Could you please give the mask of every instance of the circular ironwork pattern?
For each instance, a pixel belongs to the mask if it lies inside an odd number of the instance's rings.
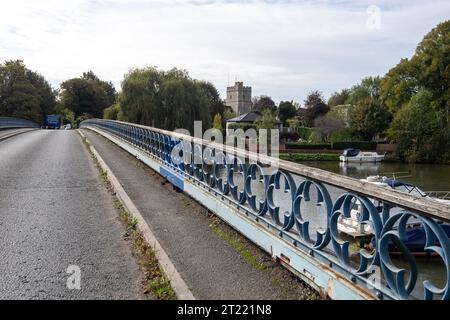
[[[108,120],[87,120],[81,123],[81,127],[96,127],[116,136],[143,150],[168,166],[210,188],[249,213],[255,215],[256,220],[266,224],[287,235],[307,248],[309,255],[319,252],[329,261],[330,266],[336,264],[347,270],[353,275],[350,280],[368,279],[374,267],[381,268],[383,280],[381,287],[376,292],[378,296],[388,295],[400,299],[410,299],[418,287],[419,271],[415,258],[406,245],[407,239],[407,221],[412,218],[417,219],[422,226],[425,233],[424,251],[432,253],[441,259],[445,266],[446,277],[445,284],[439,288],[431,280],[422,281],[423,299],[450,299],[450,242],[447,234],[438,222],[421,214],[408,212],[392,213],[396,205],[392,203],[382,203],[382,207],[376,207],[368,197],[343,190],[334,200],[324,183],[295,173],[279,169],[268,175],[260,164],[241,159],[223,150],[209,149],[201,145],[166,134],[160,131]],[[355,203],[361,206],[356,215],[359,224],[370,224],[375,246],[372,252],[362,248],[357,253],[359,264],[352,260],[349,241],[343,239],[338,228],[339,218],[351,218]],[[307,220],[302,204],[308,203],[323,208],[326,224],[316,231],[316,239],[312,241],[311,221]],[[407,261],[408,270],[404,267],[397,266],[390,255],[392,246],[396,247]],[[290,203],[290,209],[286,210],[278,205],[275,195],[276,190],[283,192]],[[263,194],[257,194],[251,184],[258,183],[262,186]],[[311,193],[315,194],[316,202],[312,202]],[[242,183],[237,183],[236,177],[240,177]],[[282,203],[283,207],[289,203]]]

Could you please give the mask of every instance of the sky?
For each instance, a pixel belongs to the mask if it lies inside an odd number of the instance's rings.
[[[188,70],[193,78],[210,81],[215,85],[224,99],[227,86],[238,80],[253,88],[253,95],[270,95],[275,101],[292,100],[302,103],[311,90],[321,90],[327,99],[334,91],[354,86],[362,77],[383,75],[403,58],[409,58],[424,35],[439,23],[450,19],[450,0],[379,0],[324,0],[318,1],[296,0],[104,0],[0,0],[0,62],[12,59],[22,59],[30,69],[40,72],[56,89],[63,80],[80,76],[85,71],[92,70],[103,80],[112,81],[119,91],[121,80],[131,68],[153,66],[164,69],[175,67]]]

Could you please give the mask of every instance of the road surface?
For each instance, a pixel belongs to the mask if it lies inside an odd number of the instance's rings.
[[[5,140],[0,143],[0,299],[139,299],[144,298],[141,287],[142,275],[128,243],[123,240],[124,229],[120,222],[111,197],[102,183],[89,155],[75,131],[34,130]],[[80,290],[77,289],[78,267],[80,272]],[[70,275],[66,271],[73,265]],[[71,290],[67,287],[68,278],[70,286]]]

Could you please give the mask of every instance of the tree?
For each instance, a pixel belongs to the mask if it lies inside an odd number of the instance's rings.
[[[202,121],[204,130],[211,126],[212,118],[215,114],[211,115],[214,110],[220,110],[222,106],[218,93],[212,84],[194,80],[190,78],[186,70],[173,69],[166,72],[155,68],[132,69],[122,82],[122,91],[119,97],[119,101],[124,115],[131,122],[172,130],[181,128],[186,129],[193,133],[194,121]]]
[[[222,117],[219,113],[215,115],[213,122],[213,128],[216,129],[220,130],[221,131],[223,130],[222,123],[223,119],[222,121]]]
[[[125,75],[124,79],[121,84],[122,90],[119,96],[119,102],[122,108],[124,114],[130,122],[134,123],[143,124],[155,127],[162,127],[162,124],[164,117],[161,111],[162,109],[162,100],[160,88],[163,82],[164,75],[155,68],[146,68],[142,69],[134,69]]]
[[[112,82],[108,82],[100,80],[93,72],[94,71],[90,71],[83,73],[82,79],[83,77],[83,79],[92,81],[97,82],[100,87],[102,87],[105,92],[108,101],[107,103],[109,106],[113,104],[116,100],[117,96],[117,93],[115,88]]]
[[[390,112],[394,114],[400,110],[404,105],[409,103],[410,99],[419,91],[419,82],[417,78],[417,68],[413,67],[411,63],[408,59],[402,59],[399,64],[388,72],[381,81],[381,98],[386,104]]]
[[[260,134],[260,130],[263,129],[267,130],[267,139],[268,145],[271,145],[271,133],[274,128],[275,128],[276,124],[276,120],[274,114],[271,110],[267,108],[262,111],[261,119],[260,117],[256,122],[256,127]]]
[[[14,61],[7,61],[3,64],[0,64],[0,116],[17,117],[32,120],[36,122],[41,123],[45,114],[53,113],[56,101],[54,92],[48,82],[39,74],[26,68],[25,64],[19,59]]]
[[[219,114],[222,116],[224,113],[225,109],[225,105],[222,99],[221,99],[218,91],[212,83],[204,81],[199,81],[198,84],[203,93],[206,97],[208,100],[209,107],[209,111],[211,118],[215,117],[215,115]]]
[[[329,98],[328,103],[329,107],[331,108],[335,106],[342,105],[346,104],[351,92],[352,91],[348,89],[344,89],[339,92],[337,92],[333,93],[331,97]]]
[[[305,108],[303,110],[299,110],[299,116],[303,122],[306,126],[310,127],[314,126],[314,120],[319,117],[325,115],[329,111],[329,107],[325,102],[323,96],[321,92],[316,90],[317,91],[311,91],[304,103]]]
[[[396,115],[389,130],[389,136],[397,142],[397,153],[402,160],[414,162],[435,162],[433,161],[448,162],[450,159],[450,133],[446,126],[445,111],[436,109],[436,102],[431,92],[426,90],[422,90],[413,96],[410,102],[402,107]]]
[[[345,125],[343,121],[329,113],[314,120],[315,125],[314,127],[317,134],[319,135],[321,140],[325,142],[331,142],[332,135],[339,132],[343,131],[345,129]]]
[[[367,98],[358,103],[355,109],[351,114],[350,119],[350,128],[357,134],[367,140],[371,140],[378,134],[384,133],[391,121],[392,117],[386,106],[378,100],[368,96]]]
[[[445,108],[450,109],[450,19],[437,26],[427,34],[419,44],[414,55],[411,59],[411,63],[413,68],[418,71],[416,76],[421,87],[430,92],[433,96],[433,100],[437,102],[436,108]]]
[[[377,77],[367,77],[361,80],[361,82],[353,87],[352,88],[348,98],[345,104],[357,105],[359,103],[369,98],[375,99],[379,99],[380,95],[381,87],[381,79],[378,75]]]
[[[296,111],[297,111],[292,101],[281,101],[279,105],[278,112],[278,116],[285,126],[287,124],[287,120],[292,118],[296,116]]]
[[[268,96],[263,95],[258,97],[253,98],[253,109],[251,110],[257,111],[262,113],[265,109],[269,109],[273,112],[277,110],[276,105],[272,98]]]
[[[109,106],[110,100],[102,86],[101,87],[97,81],[81,78],[76,78],[65,81],[61,84],[60,101],[64,107],[74,112],[77,118],[83,114],[90,115],[94,117],[101,118],[103,114],[103,110]]]
[[[233,109],[230,107],[226,106],[225,109],[223,117],[224,120],[234,119],[233,118],[237,117],[236,113],[234,113]]]
[[[162,128],[169,130],[173,130],[181,128],[189,130],[193,134],[195,121],[202,121],[204,130],[210,128],[211,124],[211,117],[209,112],[210,102],[204,92],[198,84],[190,79],[186,78],[180,78],[178,79],[173,79],[163,82],[161,87],[162,107],[161,111],[164,118],[160,124]]]
[[[394,68],[389,71],[382,81],[381,94],[389,109],[395,116],[389,131],[392,138],[398,141],[397,154],[401,159],[409,161],[446,162],[450,161],[449,149],[450,123],[449,117],[450,111],[450,19],[437,26],[423,38],[411,59],[404,59]]]

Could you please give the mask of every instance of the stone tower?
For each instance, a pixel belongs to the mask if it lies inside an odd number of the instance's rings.
[[[236,82],[234,86],[227,88],[227,92],[226,105],[232,108],[237,115],[241,115],[250,112],[252,107],[252,87],[243,87],[243,82]]]

